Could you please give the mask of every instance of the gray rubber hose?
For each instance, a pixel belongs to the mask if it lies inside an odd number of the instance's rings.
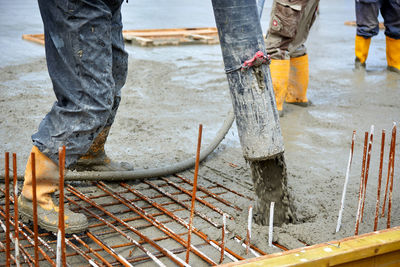
[[[72,181],[82,181],[86,180],[95,181],[101,180],[106,181],[125,181],[171,175],[171,174],[178,173],[191,168],[195,165],[195,157],[169,166],[151,169],[139,169],[131,171],[115,172],[117,171],[100,172],[90,171],[84,172],[68,171],[65,176],[65,180]],[[231,127],[235,118],[232,109],[228,114],[226,119],[214,139],[209,146],[202,150],[200,154],[200,162],[204,160],[208,155],[214,151],[224,138]],[[21,175],[17,175],[19,180],[23,180],[25,176]],[[4,173],[0,176],[0,180],[4,180]]]
[[[123,181],[156,177],[171,175],[171,174],[178,173],[191,168],[195,165],[195,157],[169,166],[159,168],[149,169],[139,169],[131,171],[126,171],[114,172],[116,171],[98,172],[90,171],[86,172],[68,171],[65,176],[65,180],[72,181],[83,180],[98,181],[96,180],[111,181]],[[224,138],[231,127],[235,117],[232,110],[228,114],[228,115],[222,126],[218,132],[216,136],[210,145],[201,151],[200,156],[200,162],[205,159],[208,155],[214,151]]]

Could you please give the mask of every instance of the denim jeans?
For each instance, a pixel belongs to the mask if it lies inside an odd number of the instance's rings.
[[[109,126],[113,123],[120,101],[122,88],[126,80],[128,55],[124,50],[124,45],[122,33],[121,10],[122,0],[38,0],[40,10],[44,26],[46,58],[48,70],[57,100],[41,122],[37,132],[32,135],[33,144],[42,152],[54,161],[58,163],[58,147],[66,145],[66,167],[72,165],[82,155],[86,153],[95,138],[104,127]]]

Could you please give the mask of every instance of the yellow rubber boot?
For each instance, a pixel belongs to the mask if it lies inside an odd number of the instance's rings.
[[[296,104],[302,106],[308,106],[309,102],[306,95],[308,86],[309,78],[309,73],[308,54],[302,56],[290,59],[290,65],[289,80],[286,98],[285,100],[287,103]]]
[[[279,113],[282,114],[283,109],[283,105],[287,92],[288,83],[289,79],[290,64],[290,60],[285,60],[271,59],[270,69],[273,88],[275,95],[276,102],[277,108]]]
[[[400,73],[400,39],[394,39],[387,36],[386,37],[386,55],[387,59],[388,69],[395,72]]]
[[[57,164],[56,164],[39,150],[35,145],[32,150],[35,154],[36,193],[37,199],[37,221],[39,226],[43,229],[53,232],[57,232],[58,228],[58,215],[59,210],[57,202],[53,193],[59,189],[59,169]],[[23,222],[28,223],[29,221],[33,221],[33,211],[32,178],[31,157],[30,155],[25,172],[24,183],[21,194],[18,199],[19,213]],[[64,207],[65,232],[69,234],[82,232],[87,229],[88,225],[87,218],[82,214],[72,212],[66,207]]]
[[[366,64],[365,63],[368,56],[369,48],[371,42],[371,38],[367,38],[360,36],[356,35],[355,42],[355,68],[357,69],[361,67],[365,68]]]

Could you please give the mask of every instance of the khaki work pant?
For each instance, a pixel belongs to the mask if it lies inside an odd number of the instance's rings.
[[[307,39],[310,29],[315,19],[318,6],[319,0],[274,0],[272,8],[271,17],[269,28],[266,41],[266,49],[268,54],[274,59],[288,59],[302,56],[307,53],[306,48],[304,44]]]

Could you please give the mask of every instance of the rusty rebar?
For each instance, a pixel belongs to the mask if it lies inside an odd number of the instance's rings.
[[[199,201],[202,204],[213,210],[218,213],[222,215],[224,214],[224,211],[217,207],[213,205],[207,201],[199,197],[195,196],[195,200]],[[184,193],[189,196],[192,197],[193,192],[191,192],[188,190],[187,190],[181,186],[165,178],[160,178],[162,179],[166,182]],[[227,215],[231,220],[233,217],[231,215],[227,214]]]
[[[89,232],[87,232],[88,237],[92,239],[92,240],[106,251],[125,267],[132,267],[133,265],[128,262],[123,256],[119,254],[111,247],[104,242],[97,236],[93,233]]]
[[[36,170],[35,153],[31,151],[31,162],[32,188],[32,192],[33,200],[32,198],[33,211],[33,215],[34,235],[34,246],[35,266],[39,267],[38,243],[38,232],[37,203],[36,182]]]
[[[364,181],[365,165],[367,149],[368,136],[368,132],[365,132],[364,145],[363,155],[362,168],[360,179],[359,193],[358,196],[358,205],[356,217],[355,232],[355,234],[353,235],[358,235],[359,229],[360,217],[362,200],[363,190]]]
[[[226,214],[224,213],[222,217],[223,219],[222,229],[221,240],[221,251],[220,260],[220,264],[222,263],[224,259],[225,243],[225,239],[226,223]]]
[[[154,189],[161,193],[180,205],[188,210],[190,210],[190,206],[186,204],[181,201],[176,197],[171,194],[172,193],[167,192],[155,184],[149,181],[145,181],[143,182],[147,184],[150,186]],[[202,219],[206,221],[215,227],[218,228],[221,226],[219,225],[213,221],[212,220],[212,219],[196,210],[195,209],[195,214],[202,218]]]
[[[51,265],[55,267],[56,266],[54,262],[43,250],[43,249],[38,246],[38,252],[40,252],[43,256],[50,264]],[[35,242],[27,234],[22,231],[21,232],[21,233],[29,243],[33,246],[35,246]],[[4,217],[5,219],[6,215],[1,211],[4,210],[0,208],[0,215]],[[19,227],[15,225],[15,222],[13,223],[10,218],[9,221],[14,227]],[[0,218],[0,224],[3,224],[1,220]]]
[[[385,130],[382,130],[381,143],[380,159],[379,172],[378,178],[377,193],[376,207],[374,225],[374,231],[376,231],[377,230],[379,214],[380,199],[381,187],[382,176],[383,164],[384,155],[385,137]]]
[[[15,233],[15,242],[14,240],[15,248],[15,257],[14,255],[16,266],[18,267],[20,266],[20,262],[19,257],[20,259],[19,244],[19,227],[18,219],[19,221],[18,214],[18,191],[17,170],[17,158],[16,153],[13,153],[13,180],[14,208],[14,218],[15,224],[16,226],[14,227]]]
[[[381,213],[381,217],[384,217],[385,211],[386,202],[389,185],[390,176],[391,172],[393,157],[393,152],[394,148],[393,143],[394,142],[393,135],[394,127],[393,125],[392,132],[392,136],[390,146],[389,156],[388,165],[387,177],[385,191],[384,199]]]
[[[121,187],[122,186],[127,189],[131,192],[138,196],[145,201],[149,203],[156,208],[162,211],[167,215],[175,220],[180,224],[184,226],[188,229],[189,229],[189,225],[181,218],[170,212],[170,211],[151,199],[143,195],[142,193],[126,184],[125,183],[121,183]],[[193,232],[205,241],[210,244],[210,240],[208,239],[207,235],[202,232],[196,228],[194,226],[193,228]],[[204,254],[205,253],[199,252],[203,254],[203,256],[208,258],[209,264],[216,265],[218,264],[209,258]],[[192,251],[194,249],[193,245],[192,247]],[[229,253],[224,252],[228,254]]]
[[[241,208],[233,204],[226,200],[211,192],[205,188],[199,185],[197,187],[199,190],[215,199],[229,207],[233,208],[239,211],[243,211]],[[193,185],[193,182],[184,177],[180,175],[175,174],[174,176],[179,178],[187,183],[191,185]],[[233,219],[231,216],[230,219]],[[222,215],[223,211],[221,214]]]
[[[374,128],[373,124],[371,127],[369,144],[368,145],[368,150],[366,167],[364,181],[363,199],[362,203],[361,216],[361,222],[363,222],[363,216],[365,203],[366,195],[367,184],[368,180],[370,163],[372,146],[373,144]]]
[[[396,141],[396,124],[394,123],[392,131],[393,146],[392,159],[391,175],[390,180],[390,187],[388,205],[388,211],[387,224],[387,228],[390,228],[391,222],[390,223],[391,217],[392,199],[393,186],[394,180],[394,169],[395,159]]]
[[[64,182],[65,160],[65,146],[61,147],[63,148],[59,148],[59,213],[58,222],[57,245],[57,253],[56,262],[59,267],[61,263],[63,267],[66,266],[66,258],[65,251],[66,253],[65,236],[65,232],[64,209]]]
[[[5,226],[5,232],[6,246],[5,244],[6,250],[6,266],[9,267],[11,263],[10,262],[10,257],[11,253],[10,246],[10,221],[9,223],[10,217],[10,209],[9,188],[10,181],[9,176],[9,152],[6,152],[5,155],[5,221],[6,219]]]
[[[80,238],[75,234],[71,235],[82,245],[92,253],[104,263],[102,264],[104,264],[109,267],[112,267],[112,265],[97,252],[86,243]]]
[[[197,182],[199,165],[200,151],[201,147],[202,129],[202,124],[200,124],[199,127],[198,139],[195,165],[194,178],[193,185],[192,198],[190,216],[189,221],[188,238],[187,245],[186,262],[189,263],[189,257],[191,246],[191,237],[193,225],[194,211],[196,198],[197,186]]]
[[[185,246],[186,245],[183,239],[179,236],[171,229],[141,208],[131,201],[127,199],[117,192],[114,191],[110,188],[103,182],[98,182],[96,185],[97,187],[107,193],[112,197],[116,199],[121,203],[136,213],[140,216],[158,229],[166,234],[177,242]],[[182,266],[188,265],[182,260],[170,251],[166,250],[169,255],[168,257],[172,260],[178,264]]]
[[[168,257],[170,256],[165,249],[161,247],[153,241],[136,229],[123,221],[99,205],[70,185],[68,185],[68,191],[72,193],[79,198],[83,200],[87,203],[100,210],[115,220],[122,225],[126,227],[157,249],[162,252]],[[93,216],[102,221],[125,237],[153,259],[159,266],[166,266],[161,262],[149,251],[141,245],[135,240],[116,227],[115,226],[99,216],[95,214],[83,206],[79,205],[75,201],[75,204],[83,209]]]

